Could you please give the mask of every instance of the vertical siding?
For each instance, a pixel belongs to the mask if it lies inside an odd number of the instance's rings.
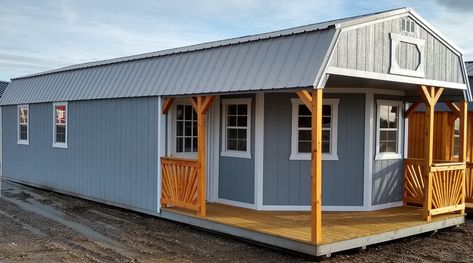
[[[310,161],[299,161],[289,160],[291,149],[292,104],[290,98],[296,98],[295,94],[289,93],[269,93],[265,95],[264,152],[263,204],[268,205],[310,205],[310,187],[311,167]],[[322,168],[323,177],[322,182],[323,205],[332,206],[363,206],[363,186],[364,118],[364,94],[324,94],[324,97],[339,98],[338,127],[338,161],[323,161]]]
[[[252,98],[251,113],[251,129],[250,133],[251,139],[251,159],[220,156],[218,190],[218,197],[228,200],[252,204],[254,203],[255,175],[254,173],[255,169],[255,160],[254,162],[255,149],[254,145],[255,139],[255,97],[252,93],[251,95],[231,96],[222,96],[221,100],[237,98]],[[220,152],[222,149],[222,144],[220,141]],[[223,118],[221,118],[220,122],[222,122]],[[221,133],[226,131],[221,130]]]
[[[375,156],[372,156],[373,160],[372,177],[372,205],[377,205],[400,201],[402,200],[403,190],[403,159],[383,160],[375,160]],[[404,101],[404,97],[380,95],[375,95],[374,108],[374,130],[373,147],[374,145],[373,153],[376,154],[376,141],[377,133],[376,129],[377,125],[377,99],[388,100]],[[404,155],[404,143],[401,143],[401,154]],[[402,129],[403,139],[405,138],[404,129]],[[405,118],[400,118],[403,123]]]
[[[333,67],[345,68],[378,73],[383,73],[388,74],[390,69],[391,43],[389,33],[400,34],[401,30],[400,25],[400,18],[394,19],[368,25],[364,27],[341,32],[333,55],[329,65]],[[431,34],[416,23],[414,36],[412,37],[425,40],[425,78],[427,79],[444,81],[458,83],[465,83],[461,71],[462,64],[460,58]],[[395,55],[401,68],[414,69],[419,62],[419,57],[415,47],[401,42]]]
[[[4,162],[4,175],[9,178],[41,186],[53,188],[92,198],[100,199],[154,212],[157,206],[157,163],[158,98],[136,98],[132,99],[121,99],[69,102],[68,149],[52,148],[53,112],[52,103],[30,104],[30,138],[28,146],[17,145],[16,106],[4,107],[3,128],[5,126],[3,140]]]

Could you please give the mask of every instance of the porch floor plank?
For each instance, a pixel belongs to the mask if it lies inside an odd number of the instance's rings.
[[[366,212],[323,212],[322,225],[322,244],[326,244],[398,230],[405,228],[422,225],[427,222],[421,220],[422,209],[417,207],[410,207],[406,206]],[[259,211],[220,204],[211,203],[207,205],[207,216],[200,219],[203,219],[248,230],[306,243],[311,243],[311,229],[310,212],[263,211]],[[183,214],[194,217],[198,217],[195,212],[178,208],[162,208],[163,210]],[[446,214],[433,217],[432,222],[461,216],[458,214]]]

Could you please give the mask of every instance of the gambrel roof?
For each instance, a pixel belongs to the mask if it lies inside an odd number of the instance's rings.
[[[327,66],[341,30],[352,27],[398,16],[409,16],[419,17],[419,21],[425,22],[408,7],[394,10],[308,25],[267,33],[236,38],[173,49],[120,58],[75,65],[13,79],[8,89],[0,101],[0,105],[49,102],[151,96],[176,96],[261,91],[315,87],[323,86]],[[439,33],[432,29],[433,33],[461,59],[461,51],[447,40]],[[465,88],[469,85],[462,80],[462,83],[451,83],[452,87],[460,86]]]

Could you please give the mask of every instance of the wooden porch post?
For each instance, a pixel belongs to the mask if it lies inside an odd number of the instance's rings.
[[[216,96],[200,96],[198,97],[192,97],[192,105],[195,110],[197,114],[197,130],[198,142],[197,141],[198,149],[198,160],[200,165],[198,177],[198,181],[197,198],[199,206],[199,216],[206,216],[206,115],[212,103]]]
[[[440,88],[421,86],[419,89],[420,94],[423,100],[426,107],[425,112],[424,143],[424,162],[423,166],[424,188],[423,214],[422,216],[424,220],[429,221],[431,220],[431,216],[430,211],[432,208],[432,176],[431,169],[433,162],[433,143],[434,123],[434,119],[435,105],[444,89]]]
[[[322,206],[322,149],[321,143],[322,139],[322,103],[323,89],[317,89],[312,92],[312,129],[311,133],[312,139],[312,144],[311,151],[312,149],[311,162],[311,206],[312,230],[312,241],[317,244],[322,241],[322,214],[321,210]]]
[[[459,113],[460,124],[459,137],[460,135],[459,156],[459,162],[463,162],[466,166],[467,156],[467,127],[468,123],[467,122],[467,118],[468,106],[466,101],[462,101],[460,104],[460,115]],[[466,169],[465,169],[462,174],[462,195],[461,204],[465,204],[466,192]],[[465,210],[466,209],[462,209],[459,213],[464,214]]]
[[[311,136],[312,140],[311,145],[311,232],[312,230],[311,237],[312,241],[316,244],[321,243],[322,239],[322,210],[321,212],[322,204],[322,148],[321,144],[322,138],[322,105],[323,89],[314,89],[311,94],[307,91],[298,91],[297,94],[302,101],[311,112],[312,116],[311,127]]]

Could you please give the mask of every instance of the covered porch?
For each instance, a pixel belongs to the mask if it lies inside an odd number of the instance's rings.
[[[366,246],[458,225],[464,223],[464,217],[458,214],[445,214],[435,217],[430,221],[422,220],[422,208],[409,206],[405,206],[374,211],[364,212],[322,212],[322,242],[315,245],[311,238],[311,212],[259,211],[220,204],[207,204],[207,213],[205,217],[201,217],[189,210],[176,207],[162,208],[163,216],[169,219],[189,224],[195,226],[279,247],[317,256],[326,255],[340,251],[357,248],[365,248]]]

